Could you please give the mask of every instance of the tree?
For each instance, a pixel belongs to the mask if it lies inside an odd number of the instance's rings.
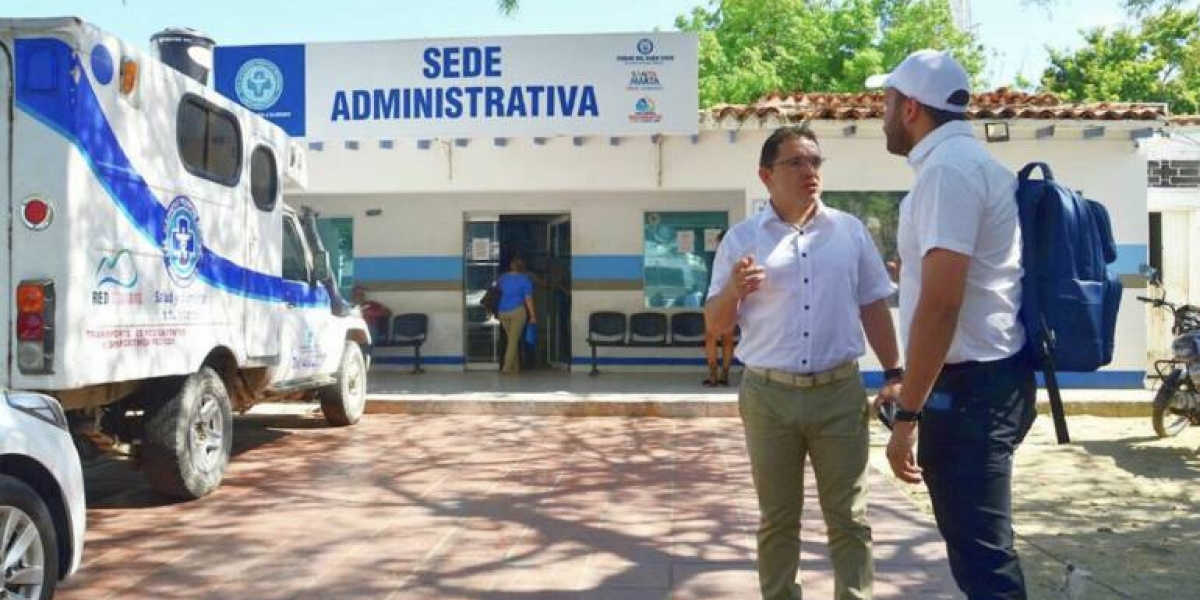
[[[1146,14],[1138,25],[1121,27],[1111,31],[1099,28],[1083,32],[1087,45],[1073,52],[1050,49],[1050,65],[1043,74],[1041,84],[1044,89],[1071,101],[1140,101],[1169,103],[1170,111],[1177,114],[1195,113],[1200,107],[1200,9],[1185,9],[1177,2],[1166,2],[1152,13]]]
[[[861,92],[867,76],[889,70],[911,51],[927,47],[949,50],[976,79],[983,68],[983,50],[970,33],[957,29],[947,0],[713,0],[676,19],[677,28],[699,34],[700,104],[749,103],[772,91],[839,92]]]
[[[1132,16],[1140,17],[1150,13],[1160,8],[1177,8],[1187,4],[1186,0],[1123,0],[1122,5],[1127,13]],[[1035,5],[1050,9],[1057,3],[1057,0],[1023,0],[1023,3],[1030,5]]]
[[[500,13],[506,16],[511,16],[516,13],[519,8],[519,0],[497,0],[497,8]]]

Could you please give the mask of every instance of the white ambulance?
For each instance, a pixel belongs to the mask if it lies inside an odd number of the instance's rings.
[[[76,18],[47,19],[0,19],[0,82],[6,90],[0,123],[0,232],[8,237],[0,251],[0,307],[10,333],[0,387],[46,393],[61,401],[82,449],[128,449],[157,490],[174,497],[196,498],[214,491],[223,477],[231,450],[232,414],[258,402],[282,399],[318,399],[329,423],[346,426],[359,420],[365,406],[367,326],[336,292],[312,214],[287,207],[281,197],[285,185],[304,185],[304,155],[281,129],[144,52]]]

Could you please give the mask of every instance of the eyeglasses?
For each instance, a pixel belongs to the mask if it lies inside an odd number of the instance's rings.
[[[793,158],[777,161],[771,164],[772,167],[782,166],[794,169],[798,169],[803,165],[815,170],[820,169],[822,165],[827,161],[823,156],[798,156]]]

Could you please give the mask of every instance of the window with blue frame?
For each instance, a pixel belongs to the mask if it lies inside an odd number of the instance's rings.
[[[728,227],[728,213],[723,211],[698,211],[694,212],[649,212],[644,215],[643,282],[645,308],[700,308],[703,304],[709,283],[711,268],[716,249],[716,237]]]

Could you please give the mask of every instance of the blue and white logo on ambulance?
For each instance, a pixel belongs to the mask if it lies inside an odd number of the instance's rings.
[[[173,200],[167,209],[162,244],[164,262],[171,279],[179,286],[186,287],[194,280],[203,247],[199,217],[195,207],[189,199],[182,195]]]
[[[96,280],[95,287],[100,288],[111,286],[127,289],[131,289],[136,286],[139,278],[131,250],[123,247],[115,253],[106,253],[100,257],[94,275]]]
[[[247,61],[239,68],[235,80],[235,89],[238,101],[246,107],[252,110],[261,111],[271,108],[281,97],[284,87],[284,78],[281,70],[275,63],[269,60],[260,58],[255,58]]]
[[[634,106],[634,112],[628,116],[631,123],[656,123],[662,120],[662,115],[656,112],[656,104],[650,97],[643,97],[638,99]]]

